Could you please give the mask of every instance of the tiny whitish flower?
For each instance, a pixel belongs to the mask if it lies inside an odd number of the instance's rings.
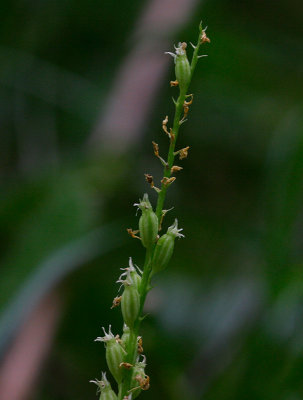
[[[119,336],[114,336],[111,331],[111,326],[109,326],[109,333],[106,333],[105,329],[102,328],[104,332],[105,336],[103,337],[99,337],[94,341],[100,341],[105,343],[106,349],[106,359],[108,367],[111,373],[117,382],[120,383],[122,379],[122,372],[119,366],[124,360],[124,357],[126,353],[120,342]]]
[[[165,268],[168,264],[170,260],[173,253],[174,248],[174,244],[176,237],[182,238],[185,236],[179,232],[183,230],[178,228],[178,222],[179,221],[175,220],[174,224],[168,228],[167,233],[160,237],[157,243],[154,254],[153,261],[153,274],[157,273]]]
[[[129,286],[131,285],[137,288],[138,292],[140,288],[142,271],[140,270],[138,266],[134,265],[131,256],[129,259],[129,267],[125,268],[121,268],[122,271],[124,271],[120,276],[118,280],[117,279],[117,283],[121,283],[125,286]],[[124,278],[126,279],[121,279]]]
[[[102,372],[102,378],[100,381],[96,379],[89,382],[94,383],[98,386],[97,394],[99,391],[100,393],[100,395],[99,400],[117,400],[117,396],[113,390],[112,390],[111,386],[106,377],[106,373],[104,372]]]
[[[126,325],[132,328],[134,323],[138,316],[140,308],[140,298],[139,289],[141,281],[141,276],[137,272],[132,262],[131,257],[129,260],[129,267],[122,269],[124,271],[119,278],[117,282],[122,284],[124,286],[124,290],[121,299],[121,309],[124,321]]]
[[[153,210],[147,194],[144,194],[143,198],[139,203],[133,204],[142,210],[142,214],[139,221],[139,228],[141,241],[144,247],[149,248],[155,243],[157,237],[158,229],[158,219],[156,215]]]
[[[172,55],[174,59],[175,63],[175,69],[176,79],[178,83],[180,88],[180,92],[185,95],[191,79],[191,69],[187,56],[186,52],[187,44],[184,42],[178,44],[178,47],[175,46],[175,53],[167,52],[165,53]]]

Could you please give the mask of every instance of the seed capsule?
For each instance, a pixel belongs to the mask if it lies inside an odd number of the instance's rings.
[[[183,237],[185,236],[179,232],[183,230],[178,228],[178,222],[179,221],[175,220],[174,224],[168,228],[167,233],[162,236],[158,241],[156,246],[152,263],[153,263],[153,268],[152,270],[153,274],[158,272],[162,270],[166,267],[170,260],[173,253],[174,247],[175,237]]]
[[[167,52],[165,53],[173,56],[175,62],[175,66],[176,82],[178,82],[181,95],[185,95],[190,82],[191,76],[191,68],[186,54],[186,50],[187,44],[184,42],[178,44],[178,47],[175,46],[175,53]]]
[[[113,390],[112,390],[111,386],[106,377],[106,373],[102,373],[102,377],[101,381],[97,380],[93,380],[89,382],[95,383],[98,387],[98,391],[102,392],[101,393],[99,399],[100,400],[117,400],[117,396]]]
[[[191,70],[189,62],[186,53],[186,49],[187,45],[184,41],[183,43],[179,43],[179,47],[176,48],[175,66],[175,70],[176,78],[179,84],[180,90],[180,92],[186,94],[187,89],[189,85],[191,77]]]
[[[132,328],[134,323],[138,317],[140,308],[140,297],[139,290],[141,282],[141,276],[139,275],[132,262],[131,257],[129,260],[129,268],[122,268],[123,272],[119,278],[117,282],[121,283],[124,287],[124,291],[121,298],[121,309],[123,317],[125,323],[128,327]],[[139,268],[137,267],[140,273]]]
[[[109,328],[109,333],[106,333],[104,328],[102,328],[104,332],[105,336],[103,337],[99,337],[94,341],[101,341],[105,343],[106,347],[106,359],[108,367],[111,373],[115,379],[118,384],[122,382],[122,371],[119,366],[124,360],[124,355],[125,357],[126,352],[121,345],[119,341],[119,336],[114,336],[111,331],[111,325]]]
[[[134,285],[130,284],[132,285],[126,285],[122,296],[121,303],[121,308],[124,321],[131,329],[133,327],[134,323],[138,317],[140,308],[140,297],[139,293],[137,289]]]
[[[157,237],[158,229],[158,219],[156,215],[153,210],[147,194],[144,194],[143,199],[139,201],[141,202],[134,205],[138,206],[142,212],[139,222],[139,228],[141,241],[144,247],[149,248],[155,243]]]

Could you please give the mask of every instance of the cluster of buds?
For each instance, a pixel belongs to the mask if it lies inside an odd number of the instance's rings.
[[[159,237],[158,232],[160,229],[160,225],[157,216],[153,210],[151,204],[148,199],[148,195],[144,193],[143,200],[134,204],[142,210],[142,214],[139,221],[139,229],[141,241],[144,247],[148,248],[153,247],[152,270],[152,274],[156,273],[164,269],[168,264],[173,253],[175,239],[178,238],[184,237],[184,235],[180,233],[183,229],[178,229],[178,222],[176,218],[174,222],[167,230],[167,233]],[[132,326],[133,320],[137,317],[136,313],[137,309],[134,305],[135,291],[140,289],[136,285],[132,283],[134,279],[131,274],[140,277],[133,265],[130,258],[130,265],[120,277],[118,281],[125,285],[125,289],[121,301],[123,318],[127,325]],[[123,296],[124,298],[126,288],[132,288],[132,297],[127,293],[127,300],[129,304],[127,308],[133,310],[131,324],[125,319],[124,314],[129,318],[129,315],[123,309]],[[126,276],[125,280],[121,280],[122,276]],[[164,186],[168,183],[162,182]],[[170,178],[171,180],[176,178]]]
[[[141,307],[141,299],[142,271],[133,262],[130,256],[128,268],[121,268],[122,272],[117,281],[121,285],[119,290],[123,288],[122,295],[115,297],[112,308],[120,305],[124,323],[122,336],[112,334],[110,325],[107,333],[103,327],[104,336],[96,338],[96,341],[100,341],[104,343],[106,348],[106,359],[109,370],[119,386],[124,379],[126,370],[130,371],[131,375],[130,386],[128,391],[127,398],[134,399],[144,390],[148,390],[150,385],[149,378],[145,372],[146,362],[146,358],[143,354],[143,348],[142,337],[138,336],[136,346],[136,362],[132,364],[128,360],[128,356],[130,337],[135,325],[138,320]],[[151,275],[164,269],[167,265],[172,255],[174,247],[174,242],[177,237],[183,237],[178,228],[177,220],[168,229],[166,233],[159,237],[159,225],[158,218],[152,207],[147,194],[144,194],[143,199],[134,205],[142,212],[139,221],[139,237],[144,247],[153,251]],[[101,381],[96,380],[92,382],[97,384],[101,393],[100,400],[107,400],[118,399],[106,378],[104,373]]]
[[[161,231],[164,217],[169,210],[163,209],[167,189],[177,179],[173,175],[183,169],[174,163],[176,155],[181,161],[187,157],[189,146],[176,151],[175,147],[180,126],[186,121],[193,98],[193,94],[186,94],[198,59],[203,56],[198,55],[200,45],[210,41],[200,23],[197,46],[192,45],[194,49],[191,64],[187,57],[187,44],[181,41],[175,48],[175,53],[167,52],[174,57],[176,79],[171,82],[171,86],[178,86],[180,91],[178,99],[175,103],[176,111],[172,127],[168,128],[168,115],[162,122],[162,128],[169,139],[169,148],[167,161],[160,156],[158,143],[152,142],[155,156],[159,159],[164,168],[160,189],[155,186],[153,176],[145,173],[145,178],[150,187],[156,191],[158,196],[156,211],[155,212],[146,192],[138,203],[134,204],[141,213],[137,230],[127,229],[128,233],[134,238],[139,239],[146,250],[145,262],[142,272],[133,262],[131,257],[127,268],[121,268],[122,272],[117,281],[121,285],[113,302],[111,309],[120,306],[123,319],[123,332],[121,336],[113,334],[109,325],[108,334],[103,327],[104,335],[95,339],[104,343],[106,350],[106,361],[110,372],[115,380],[118,387],[118,396],[113,390],[104,373],[102,373],[102,379],[91,381],[97,384],[100,394],[100,400],[133,400],[138,397],[141,392],[150,389],[150,380],[145,371],[146,367],[146,358],[143,354],[143,342],[139,332],[145,299],[150,287],[152,276],[166,268],[174,252],[175,239],[184,237],[176,219],[163,235]],[[122,287],[123,293],[119,293]]]
[[[100,341],[104,343],[106,348],[106,357],[107,365],[111,373],[118,385],[120,385],[124,376],[124,372],[128,369],[131,373],[131,381],[130,388],[126,397],[127,400],[131,400],[136,398],[142,390],[147,390],[149,387],[149,377],[145,374],[146,362],[146,357],[140,353],[143,351],[141,336],[137,338],[137,346],[138,344],[136,362],[132,364],[124,361],[127,354],[126,350],[129,340],[130,332],[131,328],[124,323],[122,337],[120,339],[119,335],[114,336],[109,325],[108,334],[103,327],[104,337],[98,337],[95,341]],[[105,373],[102,373],[102,378],[100,381],[96,379],[89,382],[97,384],[98,388],[98,392],[100,392],[100,400],[118,400],[118,398],[107,379]],[[140,356],[143,359],[140,361]]]
[[[125,268],[121,268],[122,272],[117,281],[121,285],[119,291],[123,286],[123,292],[121,296],[115,297],[112,308],[121,305],[121,309],[124,322],[122,336],[112,334],[111,325],[107,333],[103,327],[104,336],[99,337],[94,341],[99,341],[104,343],[106,350],[106,361],[109,370],[119,387],[125,377],[125,371],[130,371],[131,375],[131,385],[126,396],[122,400],[132,400],[136,398],[142,390],[147,390],[149,386],[149,377],[145,374],[146,358],[143,354],[143,347],[142,338],[138,335],[137,340],[136,362],[133,364],[126,361],[128,355],[130,336],[133,331],[134,324],[138,318],[140,309],[140,296],[139,292],[142,278],[142,271],[135,265],[130,256],[129,261],[129,266]],[[118,398],[112,389],[110,384],[103,372],[101,381],[95,380],[90,382],[97,384],[100,392],[100,400],[117,400]],[[140,207],[147,211],[148,208],[148,198],[145,197],[140,203]],[[138,360],[142,354],[143,361]],[[148,216],[145,221],[151,221]]]

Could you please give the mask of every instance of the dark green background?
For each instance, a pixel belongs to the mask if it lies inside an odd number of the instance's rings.
[[[151,389],[141,396],[146,399],[196,400],[247,399],[297,400],[303,397],[303,298],[302,253],[303,123],[302,85],[303,63],[303,3],[299,1],[263,1],[209,0],[200,3],[181,31],[171,37],[172,44],[180,40],[195,41],[200,17],[207,23],[211,43],[204,51],[210,56],[199,61],[191,89],[196,94],[188,122],[182,126],[179,146],[191,145],[189,158],[182,163],[184,167],[168,196],[167,206],[175,208],[167,217],[168,224],[177,216],[187,238],[176,243],[176,251],[167,271],[157,278],[149,303],[150,314],[143,324],[144,347],[148,363],[147,372],[151,378]],[[141,1],[80,1],[10,2],[2,1],[0,32],[1,213],[0,348],[3,356],[32,295],[47,293],[49,286],[56,287],[63,299],[63,314],[53,345],[32,398],[39,400],[78,400],[95,398],[95,388],[87,383],[106,369],[103,346],[93,341],[110,322],[117,333],[121,324],[120,311],[108,309],[118,289],[114,282],[130,256],[141,266],[144,253],[139,243],[128,238],[124,228],[137,225],[133,205],[147,188],[142,174],[153,170],[158,179],[162,170],[152,156],[150,142],[155,139],[165,149],[166,142],[161,130],[161,121],[166,114],[172,115],[173,109],[168,81],[173,78],[173,64],[160,89],[160,96],[138,142],[122,154],[106,153],[102,148],[92,153],[87,141],[114,82],[117,70],[132,47],[131,32],[146,3]],[[32,286],[21,305],[14,304],[30,280]],[[69,260],[78,260],[78,269],[75,262],[60,264],[66,255]],[[86,255],[80,257],[82,246]]]

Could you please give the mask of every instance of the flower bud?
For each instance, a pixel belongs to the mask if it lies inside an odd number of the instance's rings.
[[[152,270],[153,274],[158,272],[164,269],[167,265],[173,253],[174,247],[174,242],[176,237],[184,237],[184,235],[178,232],[182,231],[182,229],[178,229],[178,222],[179,221],[175,220],[174,224],[168,228],[167,233],[162,236],[158,241],[156,246],[152,263],[154,268]]]
[[[141,282],[141,277],[136,270],[132,262],[131,257],[129,260],[129,268],[122,268],[123,272],[119,278],[117,282],[121,283],[124,287],[124,291],[121,298],[121,308],[123,317],[125,324],[131,328],[136,320],[138,316],[140,308],[140,297],[139,290]],[[126,279],[121,279],[124,277]],[[139,268],[137,267],[140,273]]]
[[[134,399],[139,396],[140,393],[142,389],[141,388],[139,383],[140,379],[145,379],[146,356],[143,356],[143,359],[140,363],[137,359],[137,361],[133,368],[132,380],[131,382],[132,398]]]
[[[121,337],[121,341],[123,346],[124,346],[125,349],[127,345],[129,340],[130,332],[130,328],[124,323],[123,329],[123,333]]]
[[[139,222],[139,228],[141,241],[144,247],[149,248],[155,243],[157,237],[158,231],[158,219],[152,208],[150,201],[149,203],[148,195],[144,193],[143,200],[140,200],[140,203],[136,203],[135,206],[138,206],[142,212]]]
[[[114,336],[111,331],[111,326],[109,326],[109,333],[106,333],[104,328],[102,328],[104,332],[105,336],[103,337],[99,337],[94,341],[101,341],[105,343],[106,347],[106,359],[108,367],[111,373],[115,379],[118,384],[122,382],[122,369],[118,366],[124,361],[124,357],[126,352],[120,343],[119,336]]]
[[[97,380],[89,381],[98,385],[98,391],[100,391],[101,392],[99,400],[117,400],[117,396],[113,390],[112,390],[111,386],[106,377],[106,373],[102,373],[102,377],[101,381]]]
[[[186,53],[186,49],[187,45],[184,41],[183,43],[179,42],[178,47],[175,46],[175,53],[167,52],[165,53],[173,56],[175,63],[175,69],[176,79],[179,85],[180,90],[181,94],[185,95],[190,82],[191,76],[191,69]]]
[[[185,95],[189,85],[191,77],[191,70],[189,62],[186,53],[186,49],[187,45],[184,41],[183,43],[179,43],[179,47],[176,48],[175,69],[176,78],[179,84],[180,90],[181,93],[182,91]]]
[[[140,297],[139,293],[137,289],[134,285],[130,284],[132,285],[127,285],[125,286],[121,301],[121,308],[124,321],[131,329],[133,327],[134,323],[138,317],[140,309]]]

